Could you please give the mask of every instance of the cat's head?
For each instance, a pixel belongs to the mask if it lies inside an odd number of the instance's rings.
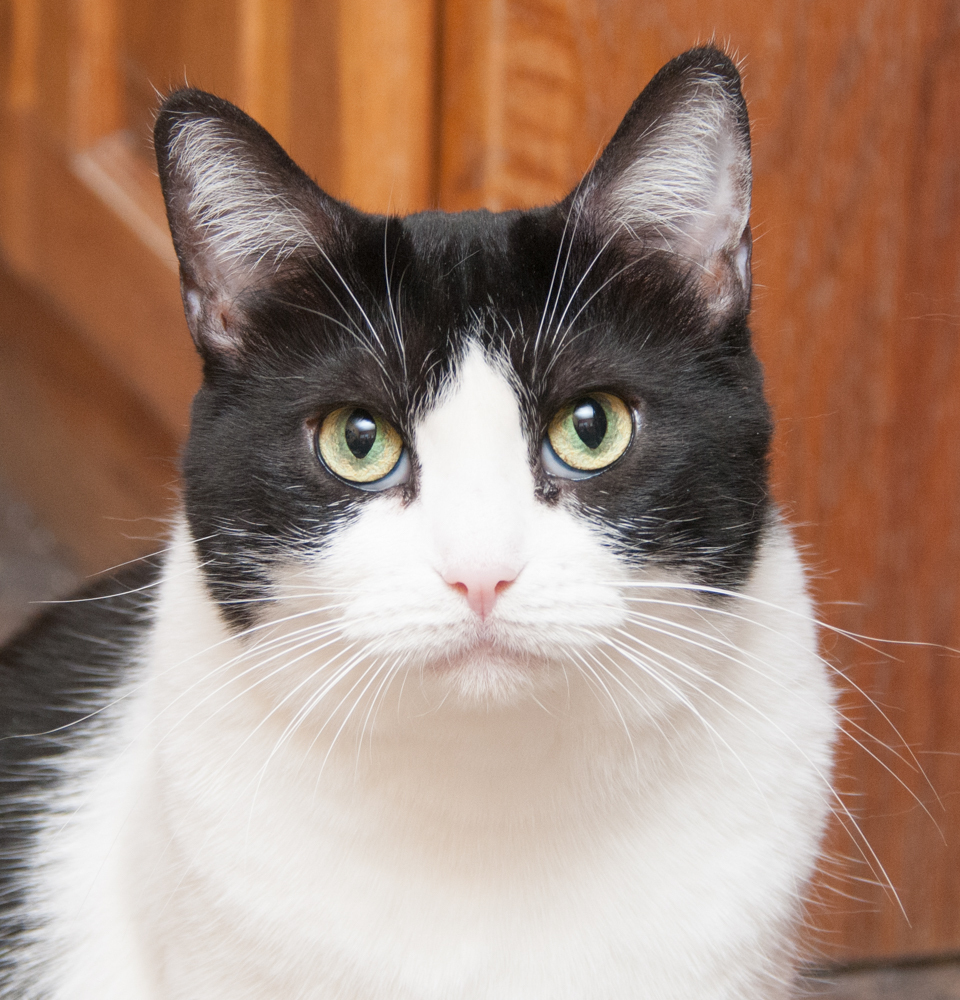
[[[205,364],[184,464],[186,511],[210,592],[236,631],[288,614],[323,613],[346,647],[400,671],[414,666],[480,694],[526,688],[529,680],[598,656],[597,647],[631,626],[629,587],[639,581],[676,580],[723,589],[740,587],[750,574],[767,517],[767,459],[771,423],[746,322],[750,298],[750,131],[736,68],[721,52],[701,47],[669,63],[640,95],[602,155],[573,192],[559,204],[528,211],[425,212],[405,218],[367,215],[323,193],[258,125],[230,104],[197,90],[178,91],[165,100],[155,128],[159,168],[177,253],[188,325]]]

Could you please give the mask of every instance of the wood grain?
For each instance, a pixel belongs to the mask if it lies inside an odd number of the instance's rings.
[[[120,23],[117,58],[124,71],[122,96],[125,127],[144,144],[145,155],[152,156],[151,138],[153,122],[160,95],[187,85],[207,90],[242,104],[246,96],[260,102],[257,111],[265,111],[273,100],[263,89],[262,69],[258,65],[259,47],[269,46],[276,36],[267,32],[260,19],[259,35],[255,14],[243,0],[166,0],[161,5],[125,0],[112,0],[118,6]],[[248,87],[243,77],[244,70],[255,75]],[[282,77],[283,69],[278,67],[277,75]]]
[[[5,73],[4,87],[9,106],[14,109],[24,111],[34,106],[37,100],[38,84],[37,64],[39,21],[38,0],[11,0],[3,6],[3,31],[0,36],[6,40],[4,57]]]
[[[434,203],[435,76],[437,18],[435,0],[409,0],[388,4],[362,0],[340,0],[339,41],[340,80],[341,168],[338,195],[366,211],[401,213],[427,208]]]
[[[291,69],[292,123],[288,152],[326,191],[334,193],[340,190],[342,157],[340,92],[341,84],[338,42],[340,27],[338,4],[332,2],[319,4],[312,0],[293,0],[294,29],[291,40]]]
[[[288,145],[291,132],[291,56],[292,14],[290,0],[243,0],[240,10],[240,54],[241,104],[247,112],[263,125],[284,146]]]
[[[165,206],[155,170],[144,155],[131,132],[125,129],[112,132],[96,144],[74,155],[71,160],[73,172],[131,231],[133,235],[177,276],[179,267],[168,225]]]
[[[30,118],[3,115],[0,119],[5,141],[0,156],[0,225],[4,239],[2,248],[9,266],[24,280],[47,292],[96,348],[105,364],[128,383],[177,436],[185,432],[190,401],[199,381],[199,363],[187,333],[175,273],[124,222],[106,206],[75,173],[64,147],[41,132]]]
[[[121,73],[118,58],[118,5],[115,0],[78,0],[75,7],[76,33],[72,47],[71,86],[71,141],[75,149],[83,149],[95,144],[123,126],[120,80]]]
[[[443,207],[451,211],[483,206],[495,209],[543,204],[560,198],[573,184],[583,165],[571,140],[582,121],[583,90],[578,76],[573,23],[562,0],[528,0],[522,4],[483,0],[476,3],[447,3],[445,10],[441,129],[440,196]]]

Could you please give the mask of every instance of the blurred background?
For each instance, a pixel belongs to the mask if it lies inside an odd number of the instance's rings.
[[[261,121],[326,190],[370,211],[516,207],[557,200],[578,181],[639,91],[665,60],[711,38],[739,59],[752,120],[754,151],[754,329],[778,423],[773,472],[776,492],[807,553],[822,616],[831,626],[890,644],[824,637],[825,653],[843,675],[848,735],[841,749],[839,782],[848,812],[830,834],[830,857],[811,900],[811,945],[824,965],[892,966],[878,978],[862,971],[844,979],[845,996],[960,997],[952,966],[909,972],[960,952],[960,656],[960,599],[960,2],[946,0],[210,0],[0,0],[0,630],[13,628],[27,602],[67,589],[81,577],[152,549],[177,499],[177,457],[200,372],[182,315],[175,267],[149,139],[157,95],[185,82],[227,96]]]

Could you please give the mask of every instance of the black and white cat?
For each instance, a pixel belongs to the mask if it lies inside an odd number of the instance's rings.
[[[750,336],[749,128],[737,70],[721,52],[703,47],[676,58],[646,88],[593,168],[564,202],[528,212],[368,216],[322,193],[256,123],[230,104],[197,90],[174,92],[159,112],[155,141],[190,329],[205,364],[184,464],[184,508],[165,554],[52,609],[3,653],[3,765],[0,996],[22,1000],[528,1000],[533,999],[770,1000],[790,994],[797,922],[828,812],[835,713],[798,555],[767,494],[770,421]]]

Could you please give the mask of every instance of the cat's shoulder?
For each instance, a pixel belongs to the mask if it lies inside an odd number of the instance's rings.
[[[154,596],[161,572],[161,557],[147,558],[95,579],[70,596],[47,605],[0,649],[0,759],[5,759],[15,741],[9,737],[22,737],[70,724],[78,714],[89,710],[101,692],[107,692],[121,681],[153,617]]]
[[[49,900],[63,895],[63,885],[48,885],[43,871],[45,831],[60,827],[78,807],[77,792],[84,774],[95,765],[104,735],[113,731],[126,703],[122,696],[139,675],[140,652],[153,618],[154,595],[161,571],[161,559],[148,558],[96,579],[65,599],[50,603],[0,650],[0,933],[0,996],[38,995],[34,977],[49,965],[46,956]]]

